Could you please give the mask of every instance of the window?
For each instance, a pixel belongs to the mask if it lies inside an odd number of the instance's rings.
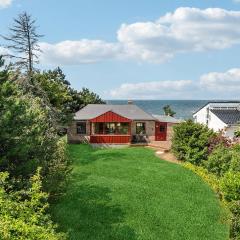
[[[94,134],[103,134],[104,130],[103,132],[104,128],[104,123],[100,123],[98,122],[94,124]]]
[[[129,131],[129,123],[106,123],[98,122],[94,124],[94,134],[107,134],[111,135],[116,134],[123,135],[127,135]]]
[[[124,135],[128,134],[129,130],[129,123],[117,123],[116,128],[116,133],[119,134]]]
[[[77,122],[77,134],[86,134],[86,122]]]
[[[165,132],[165,126],[164,125],[160,125],[159,131],[161,132]]]
[[[136,134],[145,134],[146,133],[145,124],[144,122],[137,122],[136,125]]]
[[[106,123],[105,128],[105,133],[108,134],[115,134],[116,132],[116,123]]]

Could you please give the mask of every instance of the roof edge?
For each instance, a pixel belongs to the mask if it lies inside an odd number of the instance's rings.
[[[210,108],[210,112],[216,117],[223,123],[228,126],[230,125],[226,123],[222,120],[213,112],[212,111]]]
[[[209,104],[214,103],[212,104],[217,103],[240,103],[240,101],[236,100],[237,101],[226,101],[222,100],[224,101],[209,101],[201,107],[196,110],[192,115],[193,116],[198,112],[201,110]]]

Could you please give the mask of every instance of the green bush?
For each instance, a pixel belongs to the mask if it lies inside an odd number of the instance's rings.
[[[231,224],[230,235],[231,239],[238,240],[240,239],[240,201],[231,201],[233,202],[229,202],[228,205],[229,208],[232,213],[231,220]]]
[[[226,147],[222,145],[220,145],[215,148],[210,154],[208,158],[204,163],[204,167],[206,167],[208,171],[215,174],[220,177],[230,170],[234,172],[239,172],[240,170],[240,146],[236,145],[231,147]]]
[[[238,144],[234,145],[231,149],[232,157],[230,166],[230,170],[234,172],[240,172],[240,145]]]
[[[236,137],[240,137],[240,130],[239,128],[236,132],[235,130],[234,136]]]
[[[221,176],[226,172],[229,170],[231,163],[232,157],[232,153],[229,149],[224,147],[225,146],[218,146],[217,148],[213,150],[206,161],[204,161],[204,165],[208,171],[213,173],[217,175],[217,176]]]
[[[54,147],[55,148],[52,157],[51,161],[45,162],[48,164],[45,168],[45,173],[42,175],[46,176],[43,180],[44,189],[46,189],[51,193],[51,197],[54,197],[54,194],[59,194],[59,193],[64,191],[66,182],[66,177],[70,171],[70,162],[67,149],[67,142],[66,138],[62,137],[58,141]]]
[[[12,191],[12,190],[8,181],[8,173],[4,172],[0,172],[0,239],[5,240],[44,240],[62,240],[67,239],[65,235],[61,233],[56,233],[55,229],[56,227],[52,222],[49,215],[45,214],[48,207],[47,198],[47,194],[41,190],[42,187],[41,182],[39,168],[36,173],[30,180],[30,188],[26,190],[16,191]]]
[[[191,120],[187,121],[179,124],[174,127],[174,133],[172,141],[172,150],[173,152],[179,160],[186,161],[190,162],[197,165],[201,164],[202,162],[203,161],[207,159],[208,147],[209,138],[214,135],[213,131],[208,129],[206,126],[196,123],[195,123]]]
[[[240,199],[240,172],[233,172],[229,171],[222,177],[220,183],[221,189],[223,193],[226,200],[229,201],[239,201]]]
[[[231,226],[230,233],[231,239],[238,240],[240,239],[240,172],[235,172],[229,171],[221,178],[220,183],[220,187],[223,194],[225,200],[232,214],[231,222]]]

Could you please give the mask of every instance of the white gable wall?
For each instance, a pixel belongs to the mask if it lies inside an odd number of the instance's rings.
[[[206,126],[207,122],[207,111],[208,105],[204,107],[198,111],[198,112],[193,115],[194,119],[194,121],[201,124],[205,124]]]

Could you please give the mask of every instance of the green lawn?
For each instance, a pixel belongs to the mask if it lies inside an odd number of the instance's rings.
[[[52,208],[53,219],[59,224],[59,229],[69,233],[69,239],[82,240],[176,240],[226,240],[228,235],[228,226],[224,225],[221,220],[223,216],[219,203],[210,188],[198,177],[188,170],[178,165],[161,160],[154,156],[154,152],[148,149],[142,148],[110,149],[94,149],[86,145],[69,145],[70,152],[73,163],[73,169],[66,193]]]

